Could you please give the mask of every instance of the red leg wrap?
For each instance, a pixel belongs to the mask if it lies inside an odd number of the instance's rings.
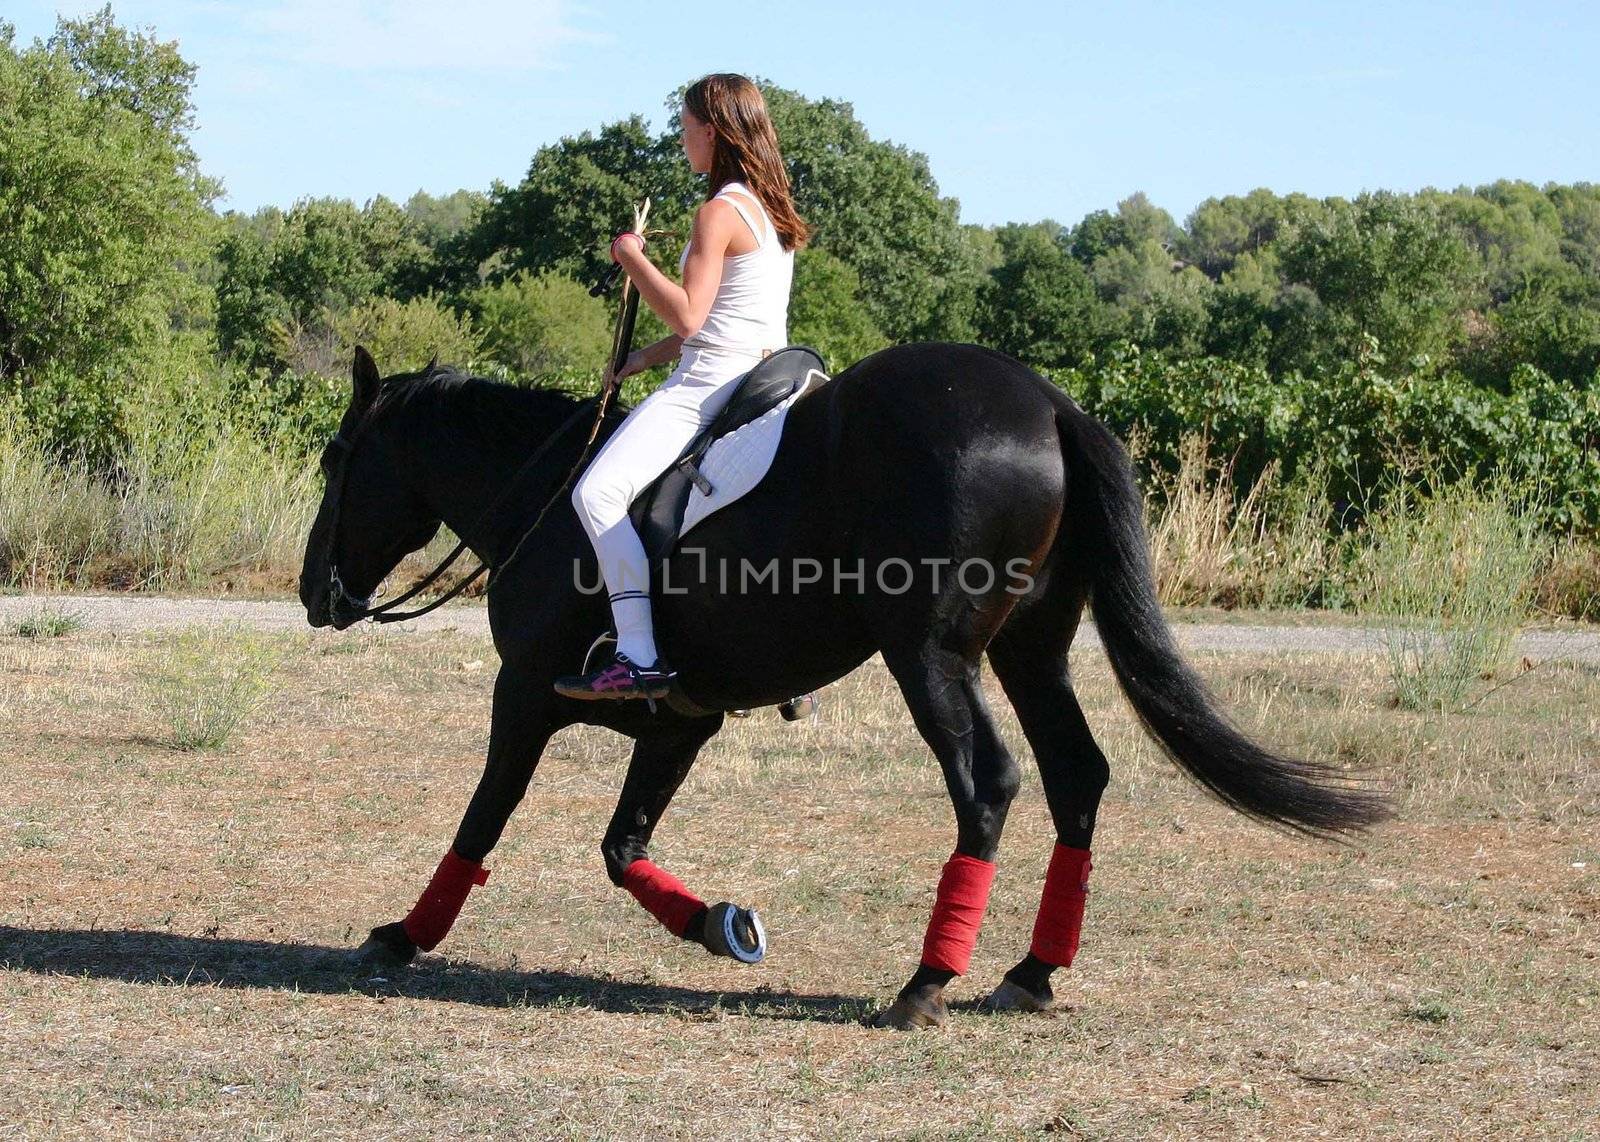
[[[489,871],[480,864],[458,856],[452,848],[443,858],[423,893],[402,923],[408,938],[419,948],[425,951],[431,950],[443,940],[459,914],[472,887],[486,883]]]
[[[957,853],[944,865],[937,891],[936,901],[925,937],[921,962],[928,967],[965,974],[974,950],[996,869],[995,863]]]
[[[706,906],[703,901],[690,892],[681,881],[649,860],[641,858],[632,862],[624,872],[623,887],[632,894],[647,911],[656,918],[671,932],[681,937],[685,934],[693,917]]]
[[[1078,949],[1087,896],[1087,881],[1091,866],[1089,850],[1066,847],[1058,842],[1054,848],[1043,890],[1040,906],[1033,932],[1031,953],[1040,960],[1055,967],[1069,967]]]

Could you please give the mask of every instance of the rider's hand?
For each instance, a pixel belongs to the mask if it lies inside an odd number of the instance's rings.
[[[645,371],[649,366],[644,362],[641,351],[635,350],[630,352],[620,372],[616,375],[615,380],[620,381],[628,377]]]

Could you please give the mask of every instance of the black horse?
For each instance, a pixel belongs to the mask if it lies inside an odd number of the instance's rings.
[[[1067,653],[1087,601],[1119,682],[1152,736],[1183,769],[1226,803],[1259,820],[1317,836],[1361,829],[1385,815],[1383,796],[1326,767],[1267,752],[1233,729],[1177,650],[1157,602],[1134,472],[1116,437],[1049,382],[1007,355],[971,344],[923,343],[883,349],[820,385],[793,406],[772,468],[753,492],[702,521],[667,562],[673,593],[657,593],[655,627],[700,715],[633,701],[581,702],[554,693],[552,679],[577,669],[611,618],[592,549],[562,488],[585,443],[582,401],[559,392],[502,385],[437,367],[382,379],[370,355],[356,349],[351,404],[322,460],[329,484],[309,539],[299,591],[312,626],[347,626],[398,562],[448,524],[494,569],[487,611],[500,660],[486,768],[444,861],[406,921],[374,928],[363,955],[402,963],[444,937],[528,785],[548,738],[569,723],[605,725],[636,741],[618,805],[601,846],[608,874],[680,936],[749,960],[747,913],[724,904],[710,909],[645,857],[652,831],[725,711],[770,705],[828,685],[879,651],[943,772],[955,810],[955,854],[944,869],[919,968],[875,1023],[903,1028],[944,1021],[944,986],[967,967],[1019,769],[996,731],[979,682],[985,652],[1034,752],[1057,837],[1031,950],[987,1000],[993,1008],[1037,1010],[1050,1003],[1049,975],[1076,950],[1096,811],[1110,771],[1073,694]],[[508,482],[538,447],[546,448],[509,503],[495,506]],[[542,525],[520,544],[540,506],[554,502]],[[613,409],[599,431],[602,442],[623,416]],[[777,578],[739,577],[777,565]]]

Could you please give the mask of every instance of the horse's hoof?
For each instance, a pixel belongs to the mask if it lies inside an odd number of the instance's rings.
[[[704,945],[715,955],[727,956],[747,964],[759,963],[765,956],[767,935],[755,909],[745,909],[728,902],[722,902],[710,908],[707,913],[704,926]]]
[[[363,969],[385,969],[405,966],[415,958],[418,950],[407,935],[402,925],[397,922],[374,928],[365,942],[348,957],[351,966]]]
[[[790,699],[780,704],[780,713],[785,720],[793,722],[813,716],[818,706],[818,702],[815,693],[808,693]]]
[[[941,989],[932,993],[918,992],[900,996],[887,1008],[879,1012],[868,1020],[868,1026],[905,1031],[931,1027],[936,1028],[944,1026],[948,1016],[948,1008]]]
[[[1027,1013],[1037,1013],[1047,1011],[1053,1006],[1053,994],[1039,996],[1009,979],[1003,979],[993,992],[983,999],[979,1005],[980,1010],[992,1013],[1020,1012]]]

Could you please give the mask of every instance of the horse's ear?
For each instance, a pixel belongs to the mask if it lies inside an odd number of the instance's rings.
[[[429,363],[425,369],[425,373],[430,375],[434,372],[438,365],[438,354],[436,351],[432,356]]]
[[[376,398],[381,381],[374,359],[364,346],[358,344],[354,350],[354,359],[352,372],[353,388],[353,403],[358,407],[366,407]]]

